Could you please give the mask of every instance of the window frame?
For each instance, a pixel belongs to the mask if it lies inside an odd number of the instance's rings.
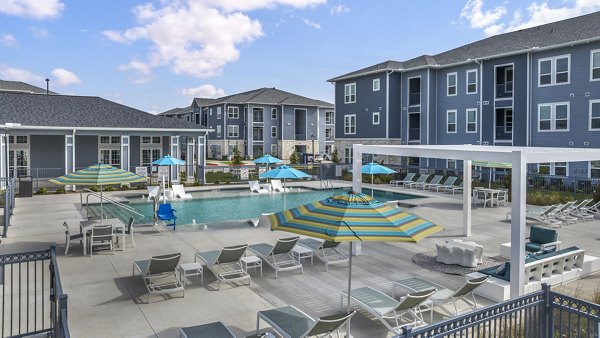
[[[457,132],[457,110],[455,109],[451,109],[446,111],[446,133],[449,134],[456,134]],[[453,114],[454,116],[454,120],[451,124],[450,119],[450,114]],[[450,130],[450,126],[452,125],[454,126],[454,130],[452,131]]]
[[[345,104],[356,103],[356,91],[357,93],[356,86],[356,82],[352,82],[354,83],[349,83],[344,85],[344,102]]]
[[[537,132],[570,132],[570,102],[567,101],[565,102],[542,103],[538,104],[537,125]],[[556,106],[563,106],[564,104],[567,108],[567,118],[566,116],[567,125],[566,129],[556,129]],[[550,106],[550,129],[540,129],[540,111],[541,107],[545,107]],[[547,121],[546,119],[543,121]]]
[[[271,110],[271,120],[276,120],[278,117],[278,109],[274,107],[272,107]]]
[[[227,137],[230,138],[239,138],[239,125],[228,125],[227,128]]]
[[[600,161],[588,161],[588,177],[593,178],[600,178]],[[592,175],[592,170],[596,170],[598,171],[598,175],[596,177]],[[598,163],[597,164],[597,167],[592,164],[594,162]]]
[[[457,76],[457,72],[449,72],[451,73],[447,73],[447,80],[446,84],[447,90],[446,92],[447,96],[457,96],[457,92],[458,84],[457,85],[458,80]],[[450,79],[452,75],[454,78],[454,84],[452,87],[450,84]],[[454,89],[454,94],[451,94],[449,89],[453,87]]]
[[[459,162],[455,159],[446,159],[446,168],[449,169],[457,169],[457,162]],[[450,164],[452,161],[454,164],[451,168]]]
[[[465,133],[477,133],[478,131],[478,112],[477,108],[467,108],[465,111]],[[469,122],[469,112],[474,112],[475,119],[473,122]],[[474,124],[475,126],[475,130],[473,131],[469,131],[469,124]]]
[[[228,119],[239,119],[239,107],[235,106],[229,106],[231,107],[227,107],[227,113]]]
[[[325,123],[328,124],[335,124],[335,118],[334,111],[325,111]]]
[[[353,160],[353,147],[345,147],[344,150],[344,163],[349,164],[351,164]]]
[[[538,87],[544,87],[560,85],[565,85],[570,84],[571,66],[571,54],[563,54],[565,55],[560,55],[538,59]],[[567,81],[563,82],[557,83],[556,78],[557,80],[557,60],[562,59],[567,58]],[[541,68],[541,63],[546,61],[550,61],[550,83],[546,84],[541,84],[541,75],[542,77]],[[544,75],[548,75],[546,72]]]
[[[277,126],[271,126],[271,138],[276,138],[278,137],[278,133]]]
[[[600,49],[590,50],[590,81],[600,81],[600,76],[599,76],[596,78],[593,77],[593,73],[594,67],[593,63],[594,59],[594,54],[598,53],[600,56]],[[599,66],[595,68],[598,69],[600,72],[600,64]]]
[[[375,91],[380,91],[380,78],[376,78],[372,80],[372,90]]]
[[[478,69],[475,68],[475,69],[466,70],[466,84],[465,88],[467,96],[468,95],[477,94],[478,92]],[[475,82],[473,83],[469,83],[469,75],[470,73],[474,73],[475,75]],[[475,90],[473,91],[469,91],[469,85],[473,85],[475,86]]]
[[[510,108],[505,108],[504,111],[504,133],[511,133],[513,132],[514,124],[514,109]],[[509,114],[508,113],[510,110],[510,122],[508,119]]]
[[[600,116],[594,118],[592,115],[592,109],[594,104],[596,104],[600,105],[600,99],[592,99],[594,100],[589,100],[589,111],[588,130],[591,131],[600,131],[600,127],[596,128],[593,128],[593,124],[592,121],[596,119],[600,120]]]
[[[373,112],[372,115],[372,124],[375,125],[379,125],[380,123],[380,113],[378,112]]]
[[[216,109],[216,117],[217,119],[221,119],[222,117],[222,108],[221,106],[217,106]]]
[[[356,114],[348,114],[344,115],[344,135],[355,135],[356,133]]]
[[[271,144],[270,147],[270,154],[273,156],[277,157],[278,153],[277,155],[278,149],[278,144]]]
[[[252,110],[252,123],[264,123],[264,108],[260,107],[253,107]],[[257,122],[257,120],[255,120],[255,116],[259,116],[260,117]],[[260,110],[260,114],[255,114],[255,112],[259,112]]]

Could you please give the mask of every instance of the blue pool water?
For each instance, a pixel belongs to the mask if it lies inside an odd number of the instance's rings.
[[[284,210],[284,193],[258,194],[249,194],[248,190],[238,191],[204,192],[194,192],[194,199],[179,201],[170,201],[176,211],[177,223],[182,225],[195,223],[200,224],[237,220],[257,219],[263,213],[272,213]],[[285,194],[286,208],[291,208],[317,201],[344,192],[340,189],[330,189],[328,190],[306,190],[289,192]],[[383,191],[374,190],[374,198],[382,202],[415,198],[420,198],[420,196]],[[138,223],[152,223],[152,204],[148,202],[131,201],[130,206],[147,217],[143,220],[139,220]],[[113,207],[105,204],[104,209]]]

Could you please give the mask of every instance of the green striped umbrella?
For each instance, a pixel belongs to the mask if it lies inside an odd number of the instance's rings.
[[[101,218],[103,215],[103,203],[102,194],[104,185],[110,185],[130,183],[143,182],[147,181],[146,177],[135,174],[131,172],[110,166],[106,164],[96,164],[86,168],[55,178],[48,180],[51,182],[60,185],[69,185],[100,186],[101,212]]]
[[[488,188],[492,187],[491,186],[491,182],[492,170],[494,168],[503,168],[508,169],[512,168],[512,163],[503,162],[485,161],[472,161],[472,166],[488,167],[490,168],[489,175]]]
[[[372,241],[416,242],[429,235],[444,229],[442,227],[420,217],[402,210],[396,209],[374,199],[370,196],[362,193],[349,192],[344,194],[269,215],[272,230],[280,230],[336,242],[350,242],[348,296],[351,292],[352,240]],[[348,308],[350,301],[350,297],[348,298]]]

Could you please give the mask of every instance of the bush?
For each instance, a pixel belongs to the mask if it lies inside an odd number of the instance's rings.
[[[234,146],[233,151],[233,156],[231,162],[234,165],[238,166],[243,164],[243,158],[237,146]]]
[[[100,191],[99,187],[94,185],[95,186],[91,186],[89,189],[94,192],[98,192]]]
[[[206,172],[205,176],[206,178],[206,183],[210,183],[219,184],[222,182],[226,183],[233,182],[237,182],[237,177],[236,175],[232,173],[216,172]]]
[[[292,164],[298,164],[300,161],[298,153],[294,150],[295,151],[291,154],[289,160],[291,165]]]
[[[45,187],[41,187],[37,190],[36,194],[38,194],[42,195],[47,193],[47,188]]]
[[[332,162],[335,163],[339,163],[340,161],[339,154],[337,148],[333,150],[331,157]]]
[[[103,189],[103,190],[107,192],[111,192],[115,190],[115,188],[111,186],[108,186]]]
[[[56,194],[65,194],[66,192],[65,188],[61,187],[56,190]]]
[[[599,184],[597,185],[596,186],[593,195],[594,202],[599,202],[600,200],[600,184]]]
[[[131,188],[127,185],[121,185],[120,190],[121,190],[125,191],[130,189]]]

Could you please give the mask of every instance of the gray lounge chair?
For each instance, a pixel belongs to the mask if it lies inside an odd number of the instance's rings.
[[[348,262],[348,257],[341,252],[340,247],[341,242],[323,241],[317,240],[312,238],[307,238],[298,240],[298,244],[303,246],[313,251],[313,256],[316,257],[325,263],[325,268],[327,272],[329,264],[340,264]]]
[[[402,328],[407,326],[416,327],[426,325],[421,312],[421,305],[436,292],[436,289],[430,289],[419,292],[410,293],[406,295],[399,301],[379,291],[369,287],[363,287],[358,289],[352,290],[351,299],[378,319],[392,332],[396,334],[401,334]],[[344,307],[344,298],[348,296],[346,291],[342,291],[341,296],[341,306]],[[408,322],[404,322],[405,316],[410,317]]]
[[[392,180],[391,179],[390,184],[394,184],[396,186],[401,185],[399,184],[411,183],[416,173],[409,173],[401,180]]]
[[[427,179],[432,175],[428,174],[422,174],[424,175],[420,175],[418,179],[416,181],[407,183],[404,184],[404,187],[413,188],[411,187],[416,187],[422,184],[425,184]]]
[[[286,271],[299,269],[301,274],[303,271],[303,267],[301,263],[296,261],[292,255],[291,251],[299,240],[299,237],[294,237],[279,239],[275,245],[271,245],[266,243],[254,244],[250,245],[248,248],[252,251],[265,262],[275,269],[275,278],[277,278],[279,271]]]
[[[214,338],[236,338],[232,331],[219,321],[211,323],[188,327],[180,328],[180,338],[196,338],[207,337]]]
[[[220,289],[220,285],[221,281],[229,283],[233,283],[239,281],[248,280],[248,286],[251,282],[251,276],[241,267],[240,260],[243,256],[248,246],[247,244],[225,247],[220,250],[209,251],[205,252],[196,252],[194,261],[198,259],[202,260],[213,273],[217,279],[218,283],[217,289]]]
[[[457,177],[455,176],[450,176],[445,180],[443,184],[431,185],[428,186],[428,189],[431,190],[435,189],[436,192],[439,192],[440,189],[445,190],[448,188],[453,187],[454,187],[454,184],[457,179]]]
[[[421,184],[416,185],[416,188],[421,188],[424,190],[430,186],[434,186],[439,184],[443,177],[443,175],[435,175],[431,181],[427,183],[428,182],[425,182]]]
[[[148,291],[148,303],[150,294],[165,294],[182,291],[184,297],[185,295],[184,285],[176,274],[176,269],[182,253],[171,254],[151,257],[150,260],[134,261],[133,266],[133,275],[135,275],[135,270],[138,270]]]
[[[459,314],[456,304],[457,301],[461,300],[465,303],[470,306],[471,309],[477,309],[477,303],[474,294],[474,290],[488,280],[490,276],[485,276],[483,277],[475,278],[467,281],[462,287],[455,292],[451,294],[444,297],[444,295],[436,295],[430,299],[435,306],[440,306],[447,311],[443,306],[443,305],[452,303],[454,305],[455,315]],[[466,298],[471,295],[472,301]]]
[[[284,337],[295,338],[311,337],[324,335],[331,336],[333,332],[337,332],[337,336],[340,337],[339,328],[351,318],[357,311],[345,312],[318,318],[316,320],[293,306],[287,306],[269,310],[261,311],[257,312],[257,332],[259,331],[261,319],[270,325],[273,329]]]

